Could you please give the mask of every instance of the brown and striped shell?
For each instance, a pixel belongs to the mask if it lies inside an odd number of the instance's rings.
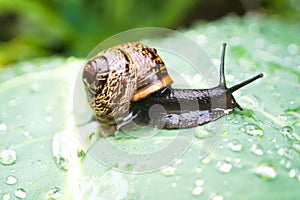
[[[87,94],[88,101],[94,112],[98,121],[108,123],[116,123],[121,117],[121,119],[129,114],[128,112],[130,107],[131,101],[137,101],[144,98],[150,94],[155,92],[172,83],[172,80],[168,74],[166,67],[155,49],[139,43],[133,42],[129,42],[115,46],[106,50],[102,51],[86,63],[83,73],[83,80]]]

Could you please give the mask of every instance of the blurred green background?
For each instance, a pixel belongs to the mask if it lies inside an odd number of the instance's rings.
[[[215,20],[229,13],[235,13],[241,16],[250,11],[260,12],[278,16],[299,23],[300,15],[300,6],[298,0],[216,0],[212,1],[204,0],[168,0],[164,1],[158,0],[145,1],[133,0],[66,0],[62,1],[56,0],[48,0],[44,1],[36,0],[0,0],[0,67],[18,61],[33,58],[55,55],[84,57],[100,42],[106,38],[125,30],[138,27],[151,26],[155,26],[176,29],[183,27],[189,27],[200,20]]]

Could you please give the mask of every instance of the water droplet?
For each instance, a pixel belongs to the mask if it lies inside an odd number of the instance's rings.
[[[277,175],[277,173],[274,167],[269,163],[262,163],[258,165],[255,170],[255,173],[263,179],[266,180],[271,179],[275,179]]]
[[[32,139],[32,136],[31,136],[29,131],[24,131],[23,134],[26,138],[31,139]]]
[[[44,119],[46,120],[44,121],[51,122],[53,121],[53,117],[51,115],[47,115]]]
[[[217,161],[217,166],[220,171],[225,173],[229,173],[230,172],[232,168],[232,164],[227,161],[221,162],[220,160],[218,163]]]
[[[258,99],[255,97],[250,95],[246,95],[239,98],[239,103],[244,107],[250,109],[252,109],[258,106],[259,104],[260,106]]]
[[[299,172],[295,169],[291,169],[289,172],[289,176],[290,178],[294,178],[298,173]]]
[[[2,197],[2,200],[10,200],[11,199],[11,195],[8,193],[4,193]]]
[[[10,165],[15,163],[16,161],[16,152],[13,150],[8,149],[6,150],[2,150],[0,154],[0,163],[4,165]]]
[[[52,153],[56,164],[59,168],[64,170],[68,170],[71,162],[72,157],[72,153],[70,149],[68,148],[70,148],[62,133],[56,133],[53,138],[52,145]]]
[[[61,195],[60,188],[58,187],[51,187],[47,194],[48,198],[48,200],[54,200],[58,199]]]
[[[292,145],[293,148],[299,153],[300,153],[300,141],[294,141]]]
[[[161,173],[165,176],[173,176],[175,174],[176,170],[176,168],[172,166],[170,166],[163,168],[161,171]]]
[[[231,157],[227,157],[226,156],[225,161],[230,162],[232,161],[232,158]]]
[[[281,114],[277,116],[277,118],[283,121],[285,121],[289,118],[284,114]]]
[[[291,161],[288,159],[284,158],[280,160],[280,164],[284,166],[285,168],[289,169],[291,166]]]
[[[282,129],[280,131],[282,134],[283,135],[289,138],[293,138],[292,137],[293,130],[292,127],[288,126],[286,126],[282,127]]]
[[[255,155],[262,156],[264,154],[262,146],[259,144],[253,144],[251,147],[251,152],[255,154]]]
[[[194,136],[199,139],[206,139],[214,136],[215,134],[211,131],[203,129],[204,128],[197,127],[194,133]]]
[[[277,149],[279,150],[277,151],[278,155],[283,156],[288,158],[292,158],[293,156],[293,154],[292,149],[291,149],[287,147],[282,147]]]
[[[238,168],[242,168],[243,166],[242,161],[241,163],[241,159],[237,158],[235,160],[234,158],[233,165],[234,167]]]
[[[22,188],[17,188],[14,193],[15,196],[19,199],[24,199],[28,196],[27,195],[26,191]]]
[[[277,143],[277,138],[273,137],[272,138],[271,136],[270,141],[275,144]]]
[[[201,173],[202,172],[202,168],[198,167],[195,169],[196,173]]]
[[[192,193],[192,194],[196,196],[200,195],[203,191],[202,187],[201,186],[197,186],[193,188]]]
[[[225,143],[228,142],[228,138],[224,138],[221,140]]]
[[[213,196],[212,200],[223,200],[224,198],[224,197],[220,195],[215,195],[217,196]]]
[[[263,132],[262,128],[254,124],[247,124],[243,126],[239,129],[242,131],[248,134],[249,135],[253,136],[257,136],[261,137],[263,136]]]
[[[4,133],[7,129],[7,125],[4,123],[0,123],[0,135]]]
[[[283,149],[285,148],[279,148],[277,152],[278,154],[282,156],[283,155],[284,155],[285,150]]]
[[[177,184],[176,183],[172,183],[171,185],[173,188],[177,187]]]
[[[199,179],[195,181],[195,185],[198,186],[202,186],[204,184],[204,180],[200,179]]]
[[[8,185],[12,185],[16,184],[18,180],[15,176],[11,175],[10,175],[6,177],[5,183]]]
[[[228,145],[231,150],[235,152],[238,152],[242,150],[242,145],[238,140],[234,140],[230,142],[229,141]]]

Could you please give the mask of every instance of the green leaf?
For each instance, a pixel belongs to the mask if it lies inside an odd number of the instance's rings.
[[[73,58],[65,59],[52,58],[21,63],[1,70],[0,85],[0,149],[1,157],[7,156],[7,149],[16,152],[16,161],[12,155],[6,164],[0,158],[0,195],[18,196],[22,187],[26,192],[28,199],[57,199],[59,195],[61,199],[224,199],[297,199],[300,195],[300,166],[299,151],[300,135],[299,95],[300,65],[299,53],[300,43],[299,38],[300,27],[280,20],[258,15],[250,15],[243,18],[231,16],[209,24],[201,23],[188,30],[182,30],[184,34],[192,38],[205,48],[212,58],[218,59],[222,42],[228,42],[228,52],[226,56],[226,72],[229,86],[263,71],[265,77],[235,94],[236,99],[245,110],[237,111],[223,118],[222,134],[215,133],[208,125],[186,130],[186,134],[196,135],[188,150],[165,168],[152,173],[138,174],[123,173],[104,166],[90,153],[97,149],[95,143],[107,142],[127,152],[150,153],[169,144],[175,131],[163,131],[147,140],[141,138],[125,137],[121,132],[114,137],[98,139],[86,154],[78,140],[73,119],[72,104],[74,82],[82,65],[82,60]],[[200,160],[199,155],[208,140],[218,137],[215,147],[206,158]],[[17,178],[17,183],[13,184],[6,180],[9,175]],[[128,171],[136,167],[131,163],[125,163]],[[145,129],[138,129],[133,132],[144,134]]]

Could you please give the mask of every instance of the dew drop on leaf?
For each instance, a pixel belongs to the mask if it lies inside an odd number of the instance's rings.
[[[2,196],[2,200],[10,200],[11,199],[11,195],[8,193],[4,193]]]
[[[298,173],[299,172],[295,169],[291,169],[289,172],[289,176],[290,178],[294,178]]]
[[[285,127],[282,127],[280,131],[282,135],[287,137],[290,138],[293,136],[291,135],[293,132],[293,131],[292,127],[288,126],[283,126]]]
[[[4,165],[11,165],[15,163],[16,161],[16,152],[14,150],[6,149],[7,150],[2,150],[0,153],[0,163]]]
[[[254,124],[247,124],[243,126],[239,129],[243,132],[244,132],[249,135],[253,136],[257,136],[262,137],[264,133],[263,132],[262,128]]]
[[[280,160],[280,164],[284,166],[285,168],[289,169],[291,166],[291,161],[288,159],[284,158]]]
[[[296,142],[293,142],[292,146],[299,154],[300,152],[300,142],[299,141],[295,141]]]
[[[201,186],[197,186],[193,188],[192,193],[192,194],[196,196],[201,194],[203,191],[202,187]]]
[[[201,173],[202,172],[202,168],[198,167],[195,169],[196,174],[197,173]]]
[[[242,149],[242,145],[238,140],[234,140],[230,142],[229,141],[228,146],[232,151],[237,152],[241,151]]]
[[[199,139],[206,139],[214,136],[214,133],[208,130],[206,130],[200,127],[197,127],[195,131],[194,136]]]
[[[59,134],[61,133],[56,133],[53,138],[52,145],[52,151],[54,159],[56,164],[60,169],[67,170],[69,169],[69,167],[71,160],[72,156],[67,144],[63,137]]]
[[[281,114],[277,116],[277,118],[283,121],[285,121],[289,118],[284,114]]]
[[[233,165],[234,167],[238,168],[242,168],[243,166],[242,161],[241,163],[241,159],[237,158],[235,160],[234,158]]]
[[[176,170],[176,168],[172,166],[170,166],[163,168],[161,171],[162,175],[167,176],[173,176],[175,174]]]
[[[212,200],[223,200],[224,198],[224,197],[220,195],[216,195],[212,197]]]
[[[263,147],[259,144],[253,144],[251,147],[251,152],[256,155],[261,156],[264,154]]]
[[[225,173],[229,173],[230,172],[232,168],[232,164],[227,161],[221,162],[223,161],[219,161],[218,163],[217,161],[217,166],[219,170],[220,171]]]
[[[239,98],[239,103],[244,107],[250,109],[252,109],[258,106],[259,105],[261,104],[257,103],[260,101],[255,97],[250,95],[245,95],[247,96],[243,96]]]
[[[0,123],[0,135],[4,133],[7,129],[7,125],[4,123]]]
[[[46,120],[44,121],[51,122],[53,121],[53,117],[51,115],[47,115],[47,117],[46,115],[44,119]]]
[[[16,184],[18,180],[15,176],[11,175],[10,175],[6,177],[5,183],[8,185],[12,185]]]
[[[32,139],[32,137],[29,131],[24,131],[23,134],[26,138],[31,139]]]
[[[56,186],[52,187],[51,187],[47,194],[48,200],[54,200],[58,199],[61,195],[61,192],[59,187],[54,187]]]
[[[26,199],[27,195],[26,191],[22,188],[17,188],[14,193],[15,196],[19,199]]]
[[[277,173],[274,167],[269,163],[262,163],[258,165],[255,169],[255,173],[260,177],[265,180],[271,179],[275,179],[277,177]]]

